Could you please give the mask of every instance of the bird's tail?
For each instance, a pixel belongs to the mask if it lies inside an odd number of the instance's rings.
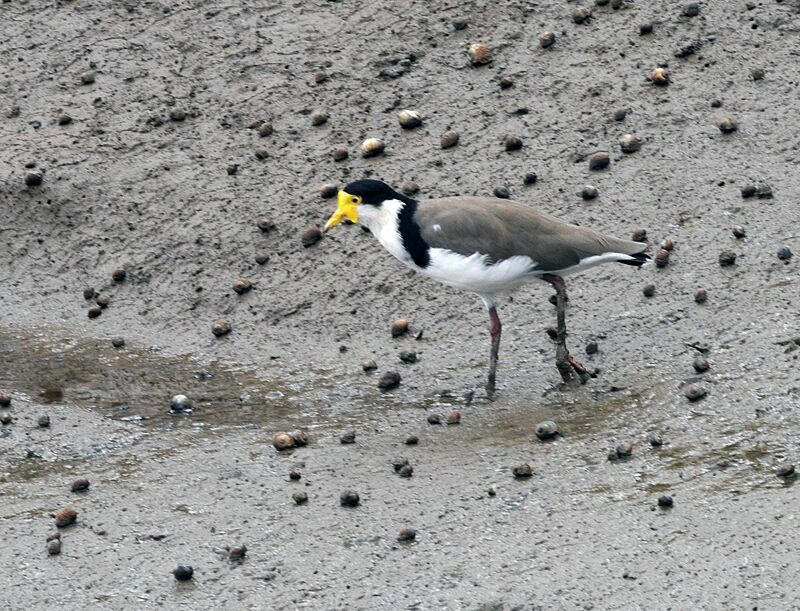
[[[640,267],[652,258],[644,253],[636,253],[629,256],[625,259],[619,259],[618,262],[620,263],[637,267]]]

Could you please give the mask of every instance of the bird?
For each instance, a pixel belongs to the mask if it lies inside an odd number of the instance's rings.
[[[475,293],[482,299],[489,316],[490,353],[486,393],[492,399],[496,390],[496,375],[502,326],[496,309],[500,297],[530,282],[543,281],[555,288],[557,309],[556,366],[565,385],[584,383],[591,377],[587,369],[571,356],[566,346],[567,335],[565,309],[567,298],[564,276],[608,262],[616,262],[639,268],[651,258],[644,252],[647,247],[645,243],[614,238],[585,227],[570,224],[518,202],[493,197],[461,196],[438,198],[419,201],[397,192],[384,182],[372,179],[362,179],[351,182],[337,192],[337,208],[324,226],[324,234],[344,221],[365,226],[387,251],[405,265],[443,284]]]

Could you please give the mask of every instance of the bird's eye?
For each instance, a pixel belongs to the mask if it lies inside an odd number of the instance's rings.
[[[354,197],[353,196],[352,201],[354,204],[358,204],[359,203],[359,199],[358,197]]]

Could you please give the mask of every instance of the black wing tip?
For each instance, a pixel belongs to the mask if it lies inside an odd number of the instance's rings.
[[[652,258],[644,253],[638,253],[631,255],[632,259],[621,260],[617,262],[624,264],[637,267],[640,267]]]

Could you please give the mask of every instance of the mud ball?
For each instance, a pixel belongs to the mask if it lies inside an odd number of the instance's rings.
[[[520,150],[523,146],[523,142],[519,137],[512,135],[506,135],[503,141],[505,150],[509,152],[514,151]]]
[[[499,78],[499,85],[501,89],[508,89],[514,86],[514,82],[513,77],[509,76],[510,75],[506,75]]]
[[[174,122],[182,122],[186,120],[187,114],[183,109],[179,108],[175,108],[170,111],[169,115],[170,119]]]
[[[490,487],[487,492],[488,496],[491,497],[495,497],[497,493],[495,488],[494,487]]]
[[[585,185],[581,191],[580,195],[582,199],[587,201],[594,199],[598,196],[599,192],[595,186],[591,185]]]
[[[104,309],[110,304],[110,297],[104,294],[97,297],[96,302],[97,305]]]
[[[170,410],[174,412],[183,412],[190,411],[193,406],[192,401],[185,395],[181,394],[177,394],[172,397],[170,401]]]
[[[664,442],[662,436],[656,432],[648,434],[648,443],[653,447],[659,447],[663,446]]]
[[[62,543],[60,539],[54,539],[47,542],[47,551],[49,555],[57,555],[61,553]]]
[[[708,370],[710,366],[706,358],[699,354],[693,361],[693,367],[697,373],[702,373]]]
[[[244,294],[250,291],[253,287],[252,283],[249,279],[240,277],[234,280],[232,287],[235,292],[240,295]]]
[[[229,164],[226,168],[226,173],[230,176],[236,175],[238,173],[239,165],[240,164]]]
[[[312,126],[319,126],[324,124],[329,120],[329,115],[326,111],[320,110],[316,110],[311,113],[310,118]]]
[[[389,390],[395,388],[400,385],[401,379],[401,375],[397,372],[385,372],[379,380],[377,385],[380,390]]]
[[[741,187],[740,191],[742,198],[749,198],[755,196],[756,192],[756,185],[751,184]]]
[[[0,395],[0,407],[9,407],[11,403],[12,399],[9,395],[1,394]]]
[[[74,481],[71,486],[71,492],[82,492],[88,490],[90,486],[89,479],[81,478]]]
[[[125,281],[127,274],[124,269],[117,269],[112,272],[112,277],[113,281],[117,283],[121,283]]]
[[[671,508],[674,504],[672,496],[667,495],[663,495],[658,498],[657,503],[659,507],[664,508]]]
[[[51,423],[49,415],[43,415],[38,418],[37,423],[40,428],[49,428]]]
[[[750,74],[753,81],[758,81],[762,80],[765,76],[765,72],[764,69],[760,68],[756,68],[752,69]]]
[[[398,122],[403,129],[413,129],[422,125],[422,119],[419,113],[413,110],[404,109],[398,113]]]
[[[455,425],[460,424],[461,418],[461,414],[459,410],[454,409],[447,414],[446,421],[447,425]]]
[[[339,188],[337,184],[331,183],[327,183],[322,185],[320,189],[320,196],[324,199],[329,199],[336,196],[338,194]]]
[[[557,424],[553,421],[544,421],[536,424],[536,436],[541,440],[546,440],[551,439],[559,435],[559,429]]]
[[[548,48],[552,46],[556,41],[556,34],[548,29],[540,34],[539,39],[539,43],[542,48]]]
[[[690,3],[685,5],[682,10],[682,14],[687,17],[694,17],[700,14],[700,5],[697,3]]]
[[[796,477],[796,472],[794,464],[783,464],[778,467],[776,471],[776,476],[784,478],[792,478]]]
[[[635,230],[632,235],[632,241],[643,243],[647,241],[647,230],[642,228]]]
[[[591,9],[587,7],[578,7],[573,10],[572,14],[572,18],[573,22],[577,24],[581,24],[587,21],[591,16]]]
[[[304,248],[308,248],[316,244],[322,238],[322,234],[321,230],[317,227],[309,227],[304,230],[301,235],[301,242]]]
[[[366,361],[362,362],[362,367],[363,371],[367,372],[376,370],[378,366],[375,360],[370,359]]]
[[[354,444],[356,440],[356,431],[349,431],[340,436],[340,443],[346,445],[350,444]]]
[[[723,267],[731,266],[735,265],[736,260],[737,256],[734,252],[729,250],[725,250],[720,253],[718,259],[719,265]]]
[[[778,259],[786,261],[792,257],[792,252],[788,245],[783,245],[778,249],[777,255]]]
[[[258,228],[264,233],[268,233],[276,229],[276,223],[271,218],[265,217],[260,217],[256,223]]]
[[[290,434],[294,442],[295,446],[300,447],[304,447],[308,445],[309,441],[308,435],[305,431],[301,430],[297,430]]]
[[[722,101],[718,99],[715,99],[711,101],[710,106],[713,108],[720,108],[722,105]]]
[[[654,28],[652,22],[648,22],[640,24],[639,29],[639,34],[643,36],[648,35],[652,33]]]
[[[515,478],[522,479],[531,477],[533,473],[532,467],[527,463],[523,463],[512,468],[512,473]]]
[[[608,153],[602,152],[598,152],[590,156],[589,161],[589,169],[592,171],[598,171],[604,169],[608,167],[610,163],[610,157]]]
[[[211,327],[212,334],[216,337],[222,337],[228,334],[232,331],[232,327],[229,321],[222,319],[213,323]]]
[[[55,515],[55,523],[56,527],[62,528],[71,525],[75,523],[77,518],[78,512],[73,508],[70,507],[59,510]]]
[[[663,239],[660,245],[661,249],[668,251],[672,251],[674,248],[674,244],[673,240],[669,239]]]
[[[667,72],[664,68],[659,67],[652,70],[649,75],[649,78],[652,83],[658,86],[665,86],[669,84],[670,80],[669,74]]]
[[[295,443],[293,437],[287,433],[283,432],[279,432],[273,436],[272,443],[276,450],[281,451],[289,449],[294,447]]]
[[[94,83],[96,79],[96,74],[94,70],[89,70],[84,72],[79,76],[81,84],[86,85]]]
[[[685,388],[684,393],[685,397],[691,402],[699,401],[706,396],[707,392],[702,386],[691,384]]]
[[[625,134],[620,138],[619,143],[622,152],[628,154],[636,152],[640,150],[641,146],[641,142],[639,138],[635,135],[631,134]]]
[[[586,344],[585,351],[587,355],[591,355],[596,354],[599,350],[598,343],[593,341]]]
[[[239,545],[231,548],[228,553],[229,559],[233,561],[241,560],[245,558],[247,551],[247,547],[244,545]]]
[[[392,323],[390,328],[391,336],[395,338],[402,336],[408,333],[409,329],[409,326],[407,321],[403,319],[397,319]]]
[[[654,284],[648,284],[642,289],[643,295],[648,298],[654,296],[656,288]]]
[[[470,23],[465,19],[456,19],[451,22],[451,24],[454,30],[459,31],[466,29]]]
[[[538,179],[538,176],[536,172],[527,172],[522,180],[525,185],[531,185],[536,183]]]
[[[295,481],[300,480],[302,475],[300,470],[298,469],[291,469],[289,473],[289,476],[290,480]]]
[[[669,263],[670,253],[666,250],[662,249],[655,255],[655,263],[658,268],[662,268],[666,267]]]
[[[96,294],[95,289],[92,287],[88,287],[83,290],[83,295],[84,299],[89,300],[94,298]]]
[[[348,490],[341,493],[340,498],[340,502],[341,506],[346,507],[354,507],[358,506],[360,502],[360,498],[357,492]]]
[[[470,62],[473,66],[479,66],[487,64],[492,61],[491,52],[488,46],[483,43],[476,43],[469,46],[468,51],[468,55]]]
[[[718,127],[721,132],[726,134],[735,132],[738,128],[737,123],[730,117],[722,117],[718,123]]]
[[[43,181],[43,173],[39,171],[31,171],[26,173],[24,179],[25,185],[29,187],[40,186]]]
[[[441,423],[441,416],[438,414],[432,413],[427,416],[427,422],[432,425],[440,425]]]
[[[334,161],[341,161],[347,159],[349,155],[348,148],[339,146],[335,148],[333,152],[333,157]]]
[[[65,113],[59,113],[56,117],[57,124],[61,126],[65,126],[70,124],[74,121],[71,116]]]
[[[0,424],[4,425],[8,425],[12,423],[13,420],[10,414],[3,413],[5,414],[0,414]]]
[[[406,181],[402,184],[401,189],[404,194],[409,196],[417,194],[420,190],[419,184],[413,181]]]
[[[452,130],[448,130],[443,133],[440,138],[440,145],[442,149],[448,149],[453,147],[457,145],[460,137],[458,133]]]
[[[743,239],[746,235],[746,231],[744,227],[739,225],[733,227],[732,232],[734,236],[738,239]]]
[[[412,528],[404,528],[398,533],[397,540],[401,542],[409,542],[415,540],[417,535],[417,531]]]
[[[760,199],[772,199],[773,195],[770,185],[762,181],[755,185],[755,195]]]
[[[419,441],[419,438],[415,435],[411,435],[406,438],[406,439],[404,443],[407,445],[417,445]]]
[[[400,476],[405,478],[409,478],[413,476],[413,467],[409,464],[404,464],[398,472]]]
[[[173,574],[176,580],[181,581],[187,581],[192,579],[194,573],[193,568],[189,565],[179,565],[174,569]]]
[[[508,188],[504,186],[499,186],[494,188],[493,193],[494,196],[501,199],[510,199],[510,192]]]
[[[381,139],[375,138],[368,138],[362,142],[360,148],[362,157],[369,158],[381,155],[385,149],[385,144]]]
[[[695,302],[699,304],[705,303],[707,300],[707,292],[705,288],[700,288],[696,290],[694,297]]]
[[[114,348],[120,348],[125,346],[125,342],[124,338],[118,337],[114,337],[116,338],[113,338],[111,343]]]
[[[100,316],[102,313],[102,308],[98,306],[93,306],[88,309],[87,314],[90,319],[96,318]]]
[[[632,444],[628,443],[623,443],[616,446],[615,451],[617,458],[627,458],[631,457],[633,452],[633,448]]]
[[[616,111],[615,112],[613,116],[614,120],[620,122],[625,120],[629,111],[629,109],[620,109]]]
[[[298,505],[302,505],[308,501],[308,497],[306,492],[300,491],[296,491],[292,493],[292,498],[294,502]]]
[[[398,457],[392,460],[392,465],[395,472],[399,472],[403,467],[409,464],[408,459],[402,457]]]
[[[418,356],[416,352],[410,351],[402,351],[399,355],[400,361],[407,364],[415,364],[418,360]]]
[[[266,137],[272,135],[273,131],[274,131],[272,122],[263,122],[258,128],[257,132],[260,137]]]

